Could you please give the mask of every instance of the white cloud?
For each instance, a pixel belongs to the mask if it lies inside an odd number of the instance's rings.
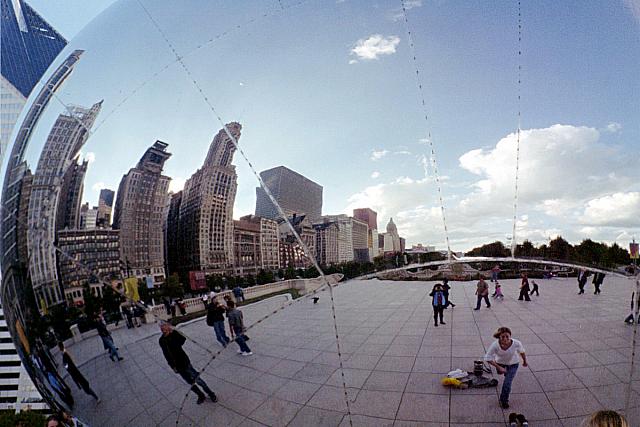
[[[621,130],[622,129],[622,125],[619,123],[615,122],[611,122],[606,126],[604,130],[611,133],[615,133]]]
[[[379,34],[374,34],[365,39],[359,39],[356,43],[355,47],[352,48],[350,55],[356,55],[359,60],[376,60],[382,55],[390,55],[396,52],[396,49],[400,41],[399,37],[394,35],[386,37]],[[350,63],[356,60],[352,59]]]
[[[409,155],[413,154],[409,151],[405,150],[397,150],[399,151],[394,151],[393,154],[398,155]]]
[[[381,159],[390,153],[388,150],[382,149],[384,150],[373,150],[371,154],[370,158],[372,161],[376,161]]]
[[[85,160],[88,161],[89,165],[95,162],[96,158],[96,156],[94,152],[87,152],[87,153],[84,157]]]
[[[374,179],[376,179],[380,177],[380,173],[379,171],[375,171],[371,174],[371,178]]]
[[[593,226],[637,227],[640,223],[638,219],[638,215],[640,211],[640,192],[620,192],[590,200],[588,201],[580,218],[581,223]]]
[[[414,8],[422,6],[422,0],[405,0],[403,3],[405,10],[410,10]],[[404,18],[404,13],[402,8],[398,8],[391,11],[390,18],[394,21],[400,20]]]
[[[419,145],[420,144],[428,145],[429,143],[429,139],[427,138],[420,138],[418,141]]]
[[[103,189],[106,188],[106,184],[103,182],[98,182],[92,185],[92,189],[94,192],[98,192]]]
[[[624,3],[639,24],[640,24],[640,0],[624,0]]]
[[[182,190],[184,186],[186,181],[184,178],[180,177],[173,177],[170,182],[169,187],[169,191],[174,193],[178,192]]]

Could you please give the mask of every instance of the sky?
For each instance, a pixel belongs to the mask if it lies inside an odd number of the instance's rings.
[[[370,207],[378,212],[378,228],[383,231],[391,216],[409,245],[419,243],[444,248],[447,233],[453,250],[460,251],[498,240],[508,244],[513,229],[517,146],[519,153],[516,241],[528,239],[538,245],[560,234],[573,243],[588,238],[627,246],[632,237],[640,238],[640,102],[640,0],[521,2],[521,39],[518,43],[518,2],[404,0],[407,22],[399,1],[250,1],[244,2],[176,1],[121,1],[31,0],[30,4],[71,42],[62,55],[78,48],[86,51],[36,129],[26,157],[35,168],[40,149],[63,103],[89,106],[103,99],[103,106],[82,155],[91,161],[86,177],[84,199],[96,206],[100,188],[117,189],[120,179],[156,139],[167,142],[172,155],[164,167],[175,191],[201,166],[212,138],[226,122],[237,121],[244,125],[239,144],[257,171],[284,165],[324,186],[323,214],[351,213],[353,208]],[[234,210],[235,218],[254,212],[256,179],[246,161],[236,152],[238,187]]]

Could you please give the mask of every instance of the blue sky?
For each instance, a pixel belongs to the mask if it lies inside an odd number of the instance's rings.
[[[430,133],[436,152],[452,249],[461,250],[510,236],[513,210],[518,91],[521,95],[520,184],[517,238],[541,242],[560,234],[574,242],[588,237],[626,245],[632,236],[640,237],[640,196],[639,173],[640,109],[640,4],[638,0],[614,1],[522,2],[522,55],[518,55],[517,2],[406,0],[409,28],[405,25],[399,2],[342,1],[338,2],[229,2],[214,6],[207,0],[190,2],[146,1],[142,2],[182,57],[190,75],[179,65],[161,34],[136,1],[117,3],[80,32],[81,26],[112,3],[108,1],[37,0],[29,3],[72,42],[69,48],[87,50],[59,96],[66,103],[90,105],[104,98],[104,106],[83,153],[93,159],[85,182],[85,199],[96,205],[100,187],[116,189],[120,179],[156,138],[167,142],[173,155],[164,168],[176,188],[201,165],[210,142],[221,126],[192,81],[196,81],[224,122],[239,121],[244,126],[240,144],[258,171],[283,164],[324,186],[324,214],[347,213],[354,207],[371,207],[378,211],[381,230],[391,215],[408,242],[444,247],[443,226],[426,136]],[[254,212],[256,181],[245,162],[236,154],[239,185],[234,217]],[[61,105],[52,104],[34,136],[30,157],[32,164]],[[414,37],[416,62],[409,46],[408,28]],[[522,65],[522,84],[518,87],[518,64]],[[424,98],[428,120],[420,102]]]

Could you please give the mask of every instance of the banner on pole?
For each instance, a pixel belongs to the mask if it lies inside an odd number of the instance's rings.
[[[630,255],[631,259],[639,259],[640,243],[637,243],[633,242],[631,243],[630,244]]]
[[[138,279],[134,277],[130,278],[126,278],[124,282],[125,288],[125,295],[130,299],[136,302],[140,300],[138,289]]]

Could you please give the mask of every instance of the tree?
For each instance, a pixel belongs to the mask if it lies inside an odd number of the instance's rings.
[[[244,282],[244,286],[242,287],[248,287],[255,286],[256,284],[255,277],[252,275],[250,274],[246,276]]]
[[[184,289],[179,280],[179,276],[175,273],[172,273],[167,279],[164,285],[161,290],[162,294],[167,297],[172,298],[182,298],[184,295]]]
[[[573,247],[565,240],[559,236],[554,239],[550,241],[547,255],[552,259],[561,260],[570,260],[571,258]]]
[[[284,278],[287,280],[296,278],[296,272],[294,268],[290,266],[285,270],[284,274]]]
[[[473,249],[465,254],[468,256],[473,256],[496,257],[506,257],[510,255],[510,251],[506,248],[502,242],[496,240],[496,242],[484,245],[480,247]]]
[[[88,318],[92,319],[96,314],[100,313],[103,307],[103,302],[101,297],[96,296],[88,283],[83,287],[84,312]]]

